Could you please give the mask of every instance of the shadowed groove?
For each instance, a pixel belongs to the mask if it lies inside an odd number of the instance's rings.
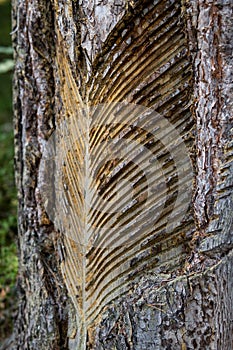
[[[135,35],[131,25],[128,30],[126,25],[123,31],[127,31],[126,32],[123,37],[119,37],[121,38],[116,41],[116,45],[109,52],[105,53],[104,60],[102,58],[101,62],[103,62],[102,67],[98,65],[98,71],[97,75],[94,80],[95,82],[95,86],[98,86],[99,81],[106,77],[104,72],[106,66],[108,70],[108,75],[105,80],[107,84],[110,77],[113,78],[115,73],[122,70],[122,67],[129,62],[128,56],[130,56],[133,62],[136,60],[131,53],[135,48],[139,49],[138,51],[141,52],[142,57],[144,58],[144,54],[143,50],[140,50],[140,44],[141,42],[141,47],[144,49],[143,43],[147,40],[145,39],[152,37],[153,41],[156,36],[156,32],[160,29],[165,29],[165,23],[160,18],[165,16],[167,11],[162,11],[161,15],[156,16],[156,13],[150,11],[147,16],[145,16],[144,22],[146,22],[149,16],[151,16],[153,19],[151,26],[153,27],[149,28],[150,24],[144,26],[144,30],[135,38],[133,42],[127,45],[125,42],[127,35],[129,39],[132,35],[132,31]],[[177,23],[178,13],[170,11],[168,13],[168,21],[171,17],[172,22],[176,24]],[[121,54],[114,61],[114,56],[116,52]],[[128,46],[127,47],[128,51],[124,46],[122,52],[120,45]],[[90,94],[90,98],[94,100],[96,97]],[[172,0],[172,9],[176,2]],[[155,47],[155,43],[151,43],[151,48]],[[93,69],[95,72],[95,61],[93,64]],[[96,95],[97,93],[100,97],[100,91],[96,91]],[[179,5],[177,3],[178,11],[180,11]],[[155,5],[154,10],[158,9]],[[160,19],[160,23],[156,22]],[[154,27],[152,25],[154,21]],[[141,23],[141,27],[144,25]],[[154,20],[154,15],[156,17]],[[131,19],[132,24],[133,19]],[[143,18],[140,19],[143,21]],[[162,26],[162,28],[159,27]]]
[[[92,273],[95,273],[95,271],[98,275],[98,279],[101,275],[101,267],[104,271],[103,265],[106,266],[108,265],[108,259],[106,259],[106,254],[103,256],[101,256],[102,254],[100,250],[96,257],[94,252],[91,252],[95,259],[93,260],[89,267],[91,269]],[[146,230],[146,226],[144,226],[145,233],[144,236],[140,235],[139,239],[140,241],[146,238],[147,240],[148,236],[148,231]],[[124,246],[123,248],[119,247],[118,246],[118,251],[116,251],[117,255],[118,255],[120,250],[123,249],[124,251],[129,243],[125,245]],[[134,239],[133,244],[138,245],[138,241],[135,240],[137,239]],[[153,233],[155,228],[149,233],[151,234]],[[111,250],[108,254],[108,255],[112,255],[112,254]],[[103,252],[105,253],[108,251],[103,249]],[[89,256],[89,260],[93,259],[91,258],[93,257]],[[113,259],[117,258],[117,256],[115,258],[114,255],[112,260],[115,260]],[[145,220],[144,224],[146,224],[148,222]],[[150,223],[149,225],[149,229],[151,227]],[[165,236],[167,235],[164,235],[163,239],[165,239]],[[98,245],[96,249],[98,252]],[[169,208],[167,208],[167,211],[169,211]],[[160,226],[162,224],[161,222]]]
[[[191,180],[186,158],[177,160],[184,140],[188,146],[192,146],[192,122],[189,92],[192,74],[188,54],[188,49],[181,19],[181,1],[168,0],[164,1],[141,1],[132,13],[127,12],[105,40],[101,50],[94,60],[90,77],[85,87],[86,100],[81,99],[82,94],[66,48],[66,44],[57,28],[57,34],[60,45],[56,63],[61,83],[62,108],[59,116],[56,141],[58,150],[59,169],[55,180],[58,191],[56,207],[57,220],[64,235],[65,255],[62,268],[68,290],[84,328],[92,323],[107,303],[127,292],[132,284],[146,269],[152,271],[159,265],[167,265],[171,270],[177,268],[179,261],[185,257],[184,245],[188,239],[188,235],[183,234],[179,221],[187,204],[187,192],[179,193],[180,189],[190,189]],[[189,212],[185,218],[186,232],[192,232],[193,223]],[[128,105],[117,105],[118,102],[133,103]],[[147,13],[140,10],[149,7]]]

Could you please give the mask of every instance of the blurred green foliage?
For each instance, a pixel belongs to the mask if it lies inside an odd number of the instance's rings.
[[[1,163],[0,172],[0,244],[1,248],[0,255],[0,287],[3,287],[7,285],[11,287],[14,285],[17,271],[17,262],[15,241],[16,231],[16,209],[17,205],[16,198],[16,192],[14,184],[13,161],[13,132],[9,124],[6,128],[6,124],[0,126],[0,165]]]
[[[0,51],[0,63],[3,63],[6,59],[12,58],[12,54],[13,53],[9,52],[11,45],[11,34],[10,36],[11,28],[11,2],[8,0],[0,0],[0,47],[3,48]],[[8,72],[0,75],[0,124],[7,122],[11,121],[12,111],[12,102],[11,104],[12,96],[12,80],[11,78],[12,72]],[[4,48],[6,50],[2,50]]]
[[[12,92],[11,94],[12,86],[12,81],[11,77],[12,73],[10,72],[6,72],[8,73],[4,73],[0,74],[0,124],[6,123],[12,120],[12,103],[11,101],[13,99],[11,98]],[[0,62],[2,62],[1,59]]]
[[[12,116],[12,70],[9,64],[8,65],[8,71],[0,74],[0,342],[12,332],[12,313],[15,309],[16,301],[15,283],[18,267],[16,243],[17,220],[16,217],[17,208],[16,191],[14,183],[14,158],[13,139]],[[11,39],[10,35],[11,27],[10,19],[11,9],[11,3],[7,0],[0,0],[0,66],[4,68],[4,65],[12,60]]]
[[[11,38],[10,34],[11,30],[11,1],[9,0],[0,0],[0,30],[1,34],[0,39],[0,45],[3,46],[10,46],[11,44]]]

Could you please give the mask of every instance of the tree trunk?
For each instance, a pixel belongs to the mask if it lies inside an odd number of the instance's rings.
[[[14,83],[15,137],[16,153],[16,179],[19,197],[19,309],[11,349],[134,349],[213,349],[231,350],[233,346],[233,295],[232,212],[233,208],[232,79],[232,2],[226,0],[98,1],[29,0],[25,1],[13,0],[13,39],[16,61]]]

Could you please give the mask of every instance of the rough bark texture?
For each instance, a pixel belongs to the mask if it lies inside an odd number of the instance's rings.
[[[18,282],[19,296],[19,311],[15,326],[14,339],[10,349],[146,349],[204,349],[231,350],[233,346],[233,258],[232,254],[233,162],[232,77],[233,73],[232,50],[232,2],[227,0],[155,1],[94,1],[32,0],[25,1],[13,0],[13,38],[16,62],[14,85],[14,96],[17,182],[19,193],[19,252],[20,266]],[[193,207],[183,224],[173,235],[148,243],[150,250],[142,249],[143,254],[137,253],[131,263],[131,270],[128,276],[130,283],[121,290],[121,295],[116,295],[107,304],[103,303],[98,313],[88,324],[84,334],[78,322],[78,305],[69,272],[72,267],[69,262],[70,257],[64,248],[70,249],[70,241],[56,230],[45,210],[38,178],[42,153],[52,132],[71,109],[69,104],[71,99],[75,110],[77,94],[71,91],[78,91],[83,100],[100,103],[113,98],[155,107],[177,126],[176,112],[181,113],[179,131],[186,143],[193,161],[194,169]],[[173,56],[174,62],[182,57],[178,70],[172,72],[167,84],[173,90],[173,82],[181,69],[183,89],[179,86],[179,98],[174,98],[174,106],[160,104],[158,96],[166,102],[166,91],[162,87],[164,82],[161,77],[164,71],[162,65],[153,73],[149,69],[155,69],[159,56],[154,56],[150,44],[156,45],[159,35],[156,26],[162,16],[167,29],[173,23],[166,20],[167,13],[178,19],[174,26],[178,32],[169,38],[172,47],[164,45],[169,53],[180,52],[180,56]],[[127,76],[127,65],[132,62],[138,71],[137,60],[133,55],[144,51],[151,63],[145,66],[143,76],[131,69],[133,77]],[[125,81],[118,77],[123,69],[116,59],[121,53],[125,60]],[[100,84],[105,78],[105,72],[112,72],[113,80],[109,79],[104,87]],[[148,25],[149,38],[146,45],[143,41],[144,29]],[[124,93],[114,91],[114,85],[124,86]],[[138,78],[141,84],[133,85]],[[187,90],[186,95],[181,95],[181,91]]]
[[[19,256],[20,264],[18,281],[19,297],[19,313],[16,321],[15,346],[19,349],[59,349],[64,347],[66,342],[67,324],[66,303],[67,305],[66,289],[63,284],[59,269],[59,258],[54,247],[57,236],[42,207],[40,198],[37,192],[37,182],[38,168],[41,156],[41,144],[49,137],[54,125],[54,113],[53,109],[54,103],[55,75],[53,70],[54,50],[54,37],[52,3],[45,1],[20,2],[13,4],[13,25],[15,30],[14,39],[16,62],[14,85],[15,92],[14,101],[16,141],[16,165],[17,171],[16,180],[19,191]]]

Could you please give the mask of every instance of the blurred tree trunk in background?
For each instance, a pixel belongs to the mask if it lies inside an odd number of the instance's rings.
[[[214,349],[231,350],[233,346],[233,280],[232,231],[233,189],[232,48],[232,2],[223,0],[215,1],[194,0],[134,1],[94,1],[32,0],[25,1],[13,0],[13,39],[16,61],[14,83],[14,99],[17,184],[19,197],[19,256],[20,264],[18,281],[19,309],[15,325],[14,344],[9,349],[159,349]],[[58,126],[59,120],[66,120],[76,109],[81,100],[92,104],[124,100],[153,108],[163,115],[175,126],[185,142],[193,164],[193,195],[185,221],[168,236],[158,235],[140,246],[131,260],[126,274],[123,252],[117,260],[122,267],[124,283],[119,272],[113,277],[124,285],[120,292],[110,292],[106,300],[97,295],[93,311],[94,317],[87,320],[83,310],[79,311],[80,287],[75,274],[80,267],[75,259],[75,250],[69,240],[57,230],[46,212],[40,182],[40,165],[43,152],[52,133]],[[93,265],[93,274],[86,289],[87,293],[95,284],[94,273],[100,274],[101,283],[106,283],[103,274],[112,263],[107,255],[107,267],[102,261],[98,272]],[[176,192],[167,203],[168,208]],[[110,287],[104,284],[107,291]]]

